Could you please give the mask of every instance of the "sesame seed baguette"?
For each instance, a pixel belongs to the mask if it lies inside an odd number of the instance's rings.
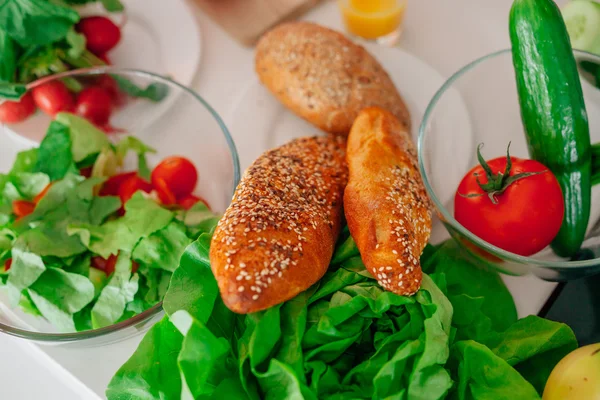
[[[365,266],[383,288],[401,295],[412,295],[419,289],[422,276],[420,256],[429,238],[431,230],[431,217],[430,204],[418,170],[416,153],[410,135],[404,127],[391,113],[379,108],[368,108],[361,112],[354,123],[348,138],[347,157],[349,172],[349,180],[344,195],[344,209],[350,232],[356,243]]]
[[[347,181],[347,168],[345,162],[345,140],[331,137],[300,138],[263,154],[247,169],[236,190],[231,204],[218,224],[211,243],[210,254],[211,267],[217,281],[222,298],[227,307],[236,313],[250,313],[263,310],[290,299],[313,285],[325,274],[331,259],[336,241],[341,229],[343,191]]]
[[[369,106],[378,106],[390,110],[409,131],[411,126],[409,111],[389,76],[376,59],[369,54],[364,48],[354,43],[339,32],[308,22],[291,22],[279,25],[264,35],[257,44],[255,59],[255,67],[260,80],[281,102],[293,112],[324,131],[335,134],[347,135],[355,118],[362,109]]]

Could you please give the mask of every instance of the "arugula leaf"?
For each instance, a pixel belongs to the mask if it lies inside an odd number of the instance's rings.
[[[4,99],[14,101],[20,100],[22,96],[26,94],[27,90],[26,85],[22,84],[9,83],[0,81],[0,99]]]
[[[55,115],[55,120],[61,123],[69,128],[72,145],[71,149],[74,162],[79,162],[94,154],[100,153],[102,149],[109,145],[109,141],[105,133],[97,128],[90,121],[71,113],[62,112]]]
[[[147,164],[146,157],[146,153],[156,153],[155,149],[148,146],[138,139],[132,136],[128,136],[121,140],[116,146],[116,153],[121,161],[124,159],[129,151],[134,151],[138,156],[138,175],[144,179],[150,180],[151,172]]]
[[[83,244],[90,250],[104,258],[108,258],[112,254],[116,254],[121,250],[128,252],[132,252],[136,244],[142,239],[163,228],[170,223],[173,218],[173,213],[163,208],[151,199],[147,199],[138,191],[125,205],[126,213],[124,217],[107,222],[100,226],[95,226],[88,223],[78,223],[72,224],[67,228],[68,235],[78,235]]]
[[[70,131],[68,126],[56,121],[52,121],[47,131],[46,135],[40,144],[38,151],[36,170],[46,174],[50,177],[50,180],[55,181],[64,178],[66,174],[75,170],[71,148],[71,142]]]
[[[134,83],[126,78],[116,75],[110,75],[118,84],[120,90],[133,97],[140,98],[145,98],[155,102],[159,102],[165,98],[169,94],[169,89],[166,84],[158,82],[153,83],[144,88],[139,87]]]
[[[65,37],[68,31],[73,25],[79,21],[79,14],[70,8],[59,6],[47,1],[41,0],[0,0],[0,29],[3,30],[23,47],[34,45],[46,45],[57,41]]]
[[[92,325],[94,329],[100,328],[114,324],[123,315],[127,303],[133,301],[135,294],[138,289],[138,283],[139,275],[131,273],[132,267],[131,255],[123,250],[119,255],[115,267],[115,272],[113,273],[109,282],[103,289],[97,301],[91,311]]]
[[[0,61],[0,82],[14,82],[17,66],[16,67],[17,60],[17,49],[15,44],[11,37],[4,31],[0,28],[0,54],[2,54],[2,58]]]
[[[153,326],[144,337],[133,355],[117,372],[110,382],[106,391],[106,395],[109,400],[142,399],[181,400],[182,385],[181,378],[178,372],[178,365],[177,356],[182,347],[183,341],[183,336],[179,331],[169,320],[166,315],[162,320]]]
[[[176,221],[172,221],[166,226],[140,241],[135,248],[132,255],[133,259],[146,265],[151,268],[162,269],[173,272],[177,267],[180,259],[185,249],[192,241],[187,237],[185,227]]]
[[[73,314],[81,310],[94,299],[94,287],[88,278],[77,274],[69,273],[57,268],[50,267],[30,286],[27,292],[35,305],[42,315],[56,327],[65,332],[72,332],[76,330],[73,318]]]

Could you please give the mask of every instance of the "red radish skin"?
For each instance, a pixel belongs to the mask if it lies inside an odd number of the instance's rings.
[[[107,90],[98,86],[92,86],[82,90],[77,97],[75,109],[76,113],[77,114],[87,119],[94,124],[102,126],[107,124],[110,118],[112,111],[112,98]]]

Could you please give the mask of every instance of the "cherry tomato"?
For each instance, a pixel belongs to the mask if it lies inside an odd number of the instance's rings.
[[[123,205],[138,191],[142,191],[148,193],[152,192],[152,185],[138,176],[134,175],[123,182],[120,187],[118,193],[119,196]]]
[[[19,218],[25,217],[26,216],[30,214],[34,211],[36,204],[30,201],[22,200],[15,200],[12,204],[12,209],[14,214]]]
[[[564,202],[560,186],[554,175],[543,165],[536,161],[510,157],[513,166],[506,175],[507,157],[500,157],[487,162],[493,174],[493,178],[498,178],[501,172],[505,178],[502,187],[490,187],[490,178],[481,165],[470,170],[460,183],[455,198],[455,217],[460,224],[480,238],[502,249],[519,255],[528,256],[536,253],[549,245],[560,229],[564,214]],[[521,177],[510,182],[509,178]]]
[[[157,177],[153,183],[155,189],[162,204],[167,205],[172,205],[177,203],[176,197],[163,179]]]
[[[124,104],[125,100],[125,96],[120,90],[117,83],[111,76],[107,75],[103,75],[98,78],[96,82],[96,86],[100,87],[106,90],[111,97],[112,102],[113,106],[120,106]]]
[[[4,264],[4,271],[7,272],[9,271],[12,265],[12,258],[10,258],[6,260]]]
[[[103,125],[108,123],[112,110],[112,99],[108,91],[101,87],[96,86],[92,86],[84,89],[78,94],[75,109],[76,113],[97,125]]]
[[[36,107],[31,92],[27,92],[19,101],[6,101],[0,104],[0,122],[11,124],[21,122],[25,120],[35,112]]]
[[[34,88],[32,91],[33,99],[38,107],[47,114],[53,117],[56,114],[62,111],[72,111],[74,107],[73,97],[62,81],[54,80],[43,84]]]
[[[86,48],[96,55],[101,55],[106,53],[115,47],[119,42],[121,38],[121,32],[118,26],[108,18],[101,16],[89,16],[91,17],[82,18],[75,29],[86,37]]]
[[[80,169],[80,175],[81,175],[87,178],[91,177],[92,172],[93,168],[93,166],[88,166],[90,167],[85,167]]]
[[[186,196],[185,196],[178,200],[178,204],[185,209],[188,210],[193,207],[196,203],[201,202],[210,210],[210,207],[206,200],[191,194]]]
[[[36,206],[38,204],[41,199],[45,196],[51,187],[52,185],[52,183],[50,183],[38,194],[34,197],[33,202]]]
[[[109,276],[114,273],[117,260],[117,255],[110,255],[108,259],[105,259],[99,256],[92,257],[91,262],[92,267],[104,271],[107,276]],[[139,265],[136,261],[132,261],[132,274],[138,271]]]
[[[157,186],[157,180],[163,180],[166,185],[174,195],[178,198],[191,194],[197,184],[198,176],[196,168],[188,159],[181,157],[174,156],[166,158],[157,165],[152,172],[151,177],[152,183]]]
[[[130,178],[135,176],[138,174],[134,171],[130,172],[127,172],[114,175],[108,178],[104,183],[100,191],[100,196],[116,196],[119,194],[119,190],[122,184]]]

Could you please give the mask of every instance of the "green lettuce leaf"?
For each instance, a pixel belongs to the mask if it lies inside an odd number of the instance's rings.
[[[40,313],[57,328],[64,332],[72,332],[76,330],[72,315],[81,310],[94,299],[94,287],[89,279],[78,274],[69,273],[57,268],[48,268],[29,288],[27,292]]]
[[[543,319],[536,316],[529,316],[518,321],[502,333],[495,333],[484,339],[483,343],[489,347],[491,351],[504,360],[510,365],[515,367],[537,390],[540,395],[542,394],[545,384],[552,370],[561,359],[578,347],[576,338],[572,330],[567,325]]]
[[[192,237],[197,237],[204,233],[212,233],[216,227],[221,217],[210,210],[204,203],[199,201],[188,210],[182,213],[179,217],[187,227],[189,232]]]
[[[146,155],[148,153],[156,153],[155,149],[145,144],[140,140],[132,136],[127,136],[116,145],[116,153],[121,161],[125,158],[128,152],[132,151],[136,153],[138,157],[138,175],[144,179],[150,180],[151,172],[147,164]]]
[[[111,325],[120,319],[124,312],[127,304],[133,300],[138,288],[138,283],[139,277],[136,273],[132,275],[132,263],[130,254],[122,250],[119,254],[115,267],[115,270],[106,286],[103,288],[101,293],[91,312],[92,325],[94,329]]]
[[[77,223],[69,225],[67,232],[71,235],[77,235],[85,246],[90,250],[106,259],[112,254],[116,254],[121,250],[128,252],[132,252],[136,244],[142,239],[167,226],[173,218],[173,213],[163,208],[154,201],[146,198],[138,191],[125,205],[126,213],[124,217],[107,222],[99,226],[95,226],[88,223]]]
[[[110,143],[105,133],[99,129],[86,119],[70,113],[62,112],[55,116],[56,121],[68,127],[72,144],[71,149],[73,159],[76,163],[82,161],[90,156],[101,152]]]
[[[456,372],[457,387],[455,397],[460,400],[493,400],[500,399],[523,400],[530,400],[541,399],[533,386],[523,378],[520,374],[501,358],[497,356],[487,347],[474,341],[459,341],[452,348],[452,356],[453,368]]]
[[[79,21],[79,14],[70,8],[57,5],[51,2],[40,0],[3,0],[0,4],[0,29],[4,31],[22,46],[25,47],[35,45],[46,45],[57,41],[65,37],[70,28]]]
[[[22,290],[27,288],[33,284],[44,272],[46,268],[43,261],[39,255],[30,252],[21,246],[17,245],[11,249],[12,259],[13,259],[11,268],[8,275],[7,284],[12,303],[17,304],[20,298]]]
[[[70,131],[68,126],[56,121],[52,121],[39,147],[37,161],[36,170],[48,175],[52,181],[63,179],[69,172],[75,172],[75,167],[71,150],[71,142]]]
[[[134,354],[117,372],[110,382],[106,391],[106,395],[109,400],[140,399],[173,400],[181,400],[182,384],[178,368],[178,355],[183,345],[183,336],[166,316],[161,321],[152,327],[144,337]]]
[[[177,267],[180,259],[185,249],[192,241],[187,237],[185,226],[176,221],[172,221],[163,228],[142,239],[136,246],[131,257],[136,261],[142,263],[151,268],[162,269],[173,272]]]

